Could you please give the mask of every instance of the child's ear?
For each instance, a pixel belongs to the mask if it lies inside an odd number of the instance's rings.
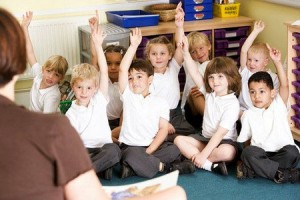
[[[152,83],[153,79],[153,75],[151,75],[150,77],[149,75],[148,81],[148,85],[150,85]]]
[[[277,90],[273,89],[271,91],[271,98],[274,99],[276,95],[276,91]]]

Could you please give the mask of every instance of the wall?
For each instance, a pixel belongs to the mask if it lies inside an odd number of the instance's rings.
[[[293,21],[300,20],[300,9],[278,4],[271,3],[260,0],[238,0],[241,4],[240,11],[240,15],[247,16],[257,20],[263,20],[267,25],[264,31],[259,35],[258,40],[264,42],[266,42],[282,51],[282,60],[284,61],[286,57],[287,49],[287,29],[284,23],[289,21]]]

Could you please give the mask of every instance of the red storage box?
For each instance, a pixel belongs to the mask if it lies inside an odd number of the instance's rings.
[[[300,106],[300,94],[296,93],[292,93],[291,96],[294,98],[297,105]]]
[[[296,38],[298,44],[300,44],[300,33],[295,32],[291,34]]]
[[[215,34],[215,38],[219,39],[226,38],[238,37],[247,36],[247,35],[249,28],[248,26],[244,27],[235,28],[221,29],[216,29],[214,33]]]
[[[300,57],[300,45],[293,45],[292,48],[295,49],[297,56]]]
[[[295,123],[295,127],[299,129],[300,129],[300,119],[295,115],[296,116],[292,116],[291,118]]]
[[[296,63],[296,67],[300,70],[300,57],[293,57],[292,60]]]

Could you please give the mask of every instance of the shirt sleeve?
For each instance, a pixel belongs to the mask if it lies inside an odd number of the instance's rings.
[[[228,130],[232,130],[233,129],[235,124],[238,119],[239,114],[240,110],[240,106],[238,101],[237,98],[234,102],[229,104],[229,106],[226,106],[224,111],[222,117],[221,116],[220,126]]]
[[[242,116],[241,119],[242,126],[241,131],[237,139],[238,140],[236,141],[241,143],[246,141],[250,139],[252,135],[251,134],[251,129],[249,124],[248,111],[245,111]]]
[[[56,168],[56,177],[55,181],[57,185],[64,185],[75,178],[89,170],[92,169],[92,164],[86,150],[83,145],[82,141],[75,130],[70,124],[67,118],[62,115],[59,119],[54,121],[55,126],[53,126],[52,133],[53,137],[52,138],[52,142],[51,147],[54,161]]]
[[[50,95],[46,97],[44,102],[43,113],[53,113],[58,111],[58,107],[60,102],[60,95]]]

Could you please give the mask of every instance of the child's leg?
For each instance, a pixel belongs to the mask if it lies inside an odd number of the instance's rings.
[[[279,166],[279,163],[269,159],[266,152],[261,148],[254,146],[248,146],[243,150],[241,155],[241,159],[246,167],[252,170],[259,176],[273,180]]]
[[[223,161],[228,162],[234,160],[236,156],[237,152],[236,148],[233,145],[229,144],[220,144],[218,147],[213,150],[208,158],[208,160],[214,163],[215,162],[219,162]]]
[[[122,155],[122,161],[123,165],[124,163],[130,166],[135,173],[137,175],[142,177],[151,178],[157,174],[159,170],[160,162],[159,158],[156,157],[152,155],[147,154],[146,152],[146,148],[144,147],[130,147],[130,146],[123,150]]]
[[[179,148],[177,146],[170,142],[164,142],[164,143],[160,145],[160,147],[152,154],[156,157],[159,158],[162,163],[170,163],[176,160],[180,160],[180,156],[181,156]]]
[[[179,149],[182,155],[184,155],[186,158],[191,159],[193,155],[194,155],[202,151],[205,146],[205,144],[197,140],[192,137],[186,136],[177,136],[174,141],[174,143]]]
[[[279,168],[284,169],[293,168],[297,167],[298,163],[300,159],[300,155],[298,149],[293,145],[286,145],[273,155],[269,157],[270,159],[279,163]]]

